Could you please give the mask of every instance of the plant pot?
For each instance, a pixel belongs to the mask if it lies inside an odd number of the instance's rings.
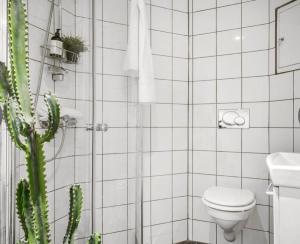
[[[65,57],[67,62],[70,63],[77,63],[79,58],[79,54],[68,50],[65,50]]]

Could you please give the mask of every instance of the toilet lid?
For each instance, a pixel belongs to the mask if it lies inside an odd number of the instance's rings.
[[[222,187],[212,187],[205,191],[203,198],[207,201],[217,205],[219,205],[231,207],[237,207],[246,206],[251,204],[255,201],[255,197],[253,193],[251,191],[243,189],[239,189]]]

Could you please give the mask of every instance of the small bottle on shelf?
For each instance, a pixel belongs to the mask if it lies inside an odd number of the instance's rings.
[[[55,57],[62,57],[63,53],[63,42],[60,33],[60,29],[56,29],[55,35],[51,38],[50,45],[50,56]]]

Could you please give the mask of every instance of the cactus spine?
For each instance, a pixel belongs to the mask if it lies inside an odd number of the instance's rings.
[[[48,127],[44,134],[39,134],[36,128],[36,121],[30,88],[29,69],[28,46],[28,27],[26,10],[22,0],[8,0],[8,20],[9,40],[10,70],[8,71],[4,63],[0,62],[0,104],[3,108],[4,112],[4,118],[11,137],[16,146],[25,153],[28,180],[22,179],[18,184],[16,194],[16,206],[21,226],[24,232],[24,239],[18,242],[23,244],[47,244],[51,242],[48,218],[48,208],[44,149],[44,143],[53,139],[59,127],[60,119],[60,109],[56,97],[48,93],[43,97],[48,109]],[[83,198],[81,189],[79,185],[73,185],[70,190],[70,199],[69,222],[63,243],[73,243],[73,237],[79,223]],[[100,244],[100,234],[93,234],[90,240],[95,240],[99,242],[87,242]]]

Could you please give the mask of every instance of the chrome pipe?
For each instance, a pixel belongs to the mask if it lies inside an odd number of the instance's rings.
[[[94,126],[96,122],[96,118],[95,114],[96,110],[96,87],[95,83],[96,79],[96,63],[95,65],[96,59],[96,32],[95,34],[96,28],[96,13],[95,11],[96,7],[95,0],[92,0],[92,51],[91,49],[92,57],[92,92],[93,90],[92,97],[92,126],[93,124],[92,131],[92,190],[91,188],[92,194],[92,203],[91,210],[92,208],[91,217],[92,231],[93,233],[97,231],[96,228],[96,216],[95,218],[96,212],[96,169],[96,126]]]
[[[40,65],[37,88],[35,95],[34,108],[38,107],[37,106],[38,101],[40,93],[41,86],[43,74],[44,67],[47,50],[48,49],[46,49],[49,38],[50,31],[52,19],[54,8],[54,0],[52,0],[49,14],[47,26],[46,33],[44,39],[42,51],[42,57]]]

